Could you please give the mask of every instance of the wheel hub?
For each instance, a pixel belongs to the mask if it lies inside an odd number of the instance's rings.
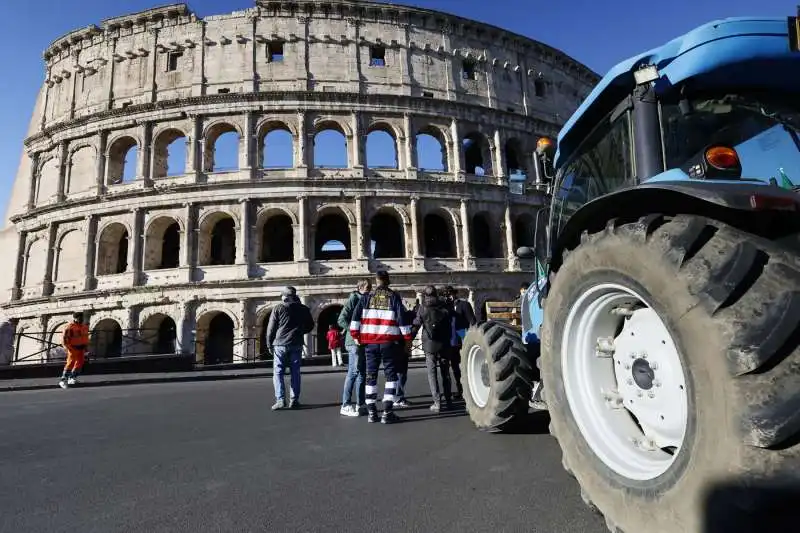
[[[651,366],[645,359],[639,358],[634,361],[632,365],[632,374],[635,384],[640,388],[644,390],[649,390],[653,387],[653,383],[655,378],[655,373]]]
[[[573,416],[584,438],[600,460],[617,473],[630,479],[645,480],[661,476],[672,465],[682,444],[688,420],[688,401],[681,359],[670,333],[654,309],[634,291],[618,284],[604,284],[587,289],[573,305],[566,320],[560,356],[566,396]]]
[[[468,372],[468,389],[473,401],[480,409],[487,405],[491,390],[490,369],[483,351],[479,345],[472,345],[467,353],[465,370]]]

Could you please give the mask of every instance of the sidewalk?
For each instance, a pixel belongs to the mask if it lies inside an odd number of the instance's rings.
[[[240,379],[271,378],[273,373],[271,368],[259,367],[261,368],[223,369],[217,370],[209,369],[180,372],[168,372],[87,375],[80,376],[78,388],[83,388],[122,385],[161,383],[214,381]],[[58,377],[34,378],[6,380],[0,381],[0,392],[25,391],[50,389],[57,388]],[[346,373],[346,367],[316,366],[303,366],[301,371],[303,375]],[[424,368],[424,363],[412,360],[408,368]]]

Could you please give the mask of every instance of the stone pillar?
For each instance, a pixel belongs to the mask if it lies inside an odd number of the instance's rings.
[[[17,257],[14,275],[14,281],[11,292],[10,300],[19,300],[21,297],[21,290],[24,271],[25,267],[26,257],[27,232],[21,230],[18,235]]]
[[[194,174],[195,182],[199,181],[199,175],[202,165],[199,159],[200,154],[199,143],[202,133],[202,117],[198,115],[191,116],[192,124],[189,134],[186,140],[186,174],[190,175]]]
[[[250,251],[251,247],[251,202],[249,198],[245,198],[239,200],[240,206],[240,230],[238,235],[237,252],[237,263],[248,266],[248,276],[251,255]]]
[[[410,47],[410,25],[407,21],[401,24],[403,31],[403,42],[400,48],[401,83],[403,84],[402,94],[407,95],[411,95],[411,89],[412,85],[411,78],[411,55],[412,55]],[[408,135],[408,129],[406,134]]]
[[[195,24],[200,24],[200,34],[194,50],[195,56],[195,65],[192,80],[192,90],[191,94],[193,97],[205,95],[205,62],[206,48],[205,44],[206,36],[206,21],[200,19]]]
[[[106,189],[105,177],[106,169],[107,132],[106,130],[101,130],[98,135],[97,148],[97,155],[95,165],[95,172],[96,192],[97,196],[101,196],[105,193]]]
[[[507,202],[505,206],[504,219],[505,237],[508,262],[508,270],[519,270],[519,260],[516,256],[514,248],[514,237],[513,226],[511,218],[511,206]]]
[[[114,99],[113,87],[114,85],[114,79],[116,67],[116,62],[113,58],[116,53],[117,38],[109,38],[105,40],[109,43],[108,44],[105,60],[107,61],[108,70],[105,89],[104,87],[107,102],[106,107],[107,111],[113,109]]]
[[[159,28],[151,28],[149,31],[152,36],[151,47],[149,54],[150,60],[149,64],[150,68],[150,102],[156,102],[158,99],[157,91],[158,91],[157,77],[158,55],[158,51],[157,47],[158,43],[159,32]]]
[[[517,73],[520,77],[521,93],[521,98],[525,115],[529,115],[530,107],[529,85],[528,70],[524,54],[520,53],[518,54],[519,70]]]
[[[297,129],[298,133],[297,138],[297,144],[294,164],[299,170],[301,177],[307,176],[307,170],[310,165],[311,167],[307,150],[306,116],[305,112],[301,111],[297,115]]]
[[[30,181],[29,180],[30,185],[28,193],[28,199],[26,207],[26,211],[29,211],[35,208],[36,204],[36,192],[40,174],[39,172],[40,152],[35,152],[30,155],[31,160]]]
[[[450,130],[452,142],[452,149],[450,150],[452,162],[450,169],[456,180],[458,180],[462,171],[461,160],[461,142],[459,128],[457,121],[454,118],[451,122]]]
[[[420,199],[416,196],[412,196],[409,209],[411,221],[412,258],[417,259],[423,258],[420,252],[419,217],[418,200]]]
[[[131,305],[126,310],[125,322],[122,326],[122,338],[121,355],[127,355],[135,353],[135,349],[137,344],[136,338],[138,333],[137,329],[138,309]]]
[[[245,123],[243,135],[240,141],[239,160],[239,166],[241,171],[248,172],[250,179],[254,179],[255,175],[254,169],[259,166],[256,160],[256,155],[254,152],[254,131],[255,115],[252,111],[245,114]]]
[[[194,328],[194,315],[193,311],[194,303],[191,301],[180,303],[180,309],[176,324],[176,353],[186,355],[191,354],[194,350],[193,334]]]
[[[140,208],[134,208],[132,212],[134,220],[133,233],[130,238],[128,250],[129,271],[133,274],[133,285],[139,285],[141,282],[143,247],[143,239],[144,211]]]
[[[505,159],[504,148],[502,142],[502,137],[499,129],[495,129],[494,134],[494,144],[493,173],[496,178],[501,182],[505,175]]]
[[[48,226],[48,243],[47,254],[42,291],[42,296],[48,296],[52,294],[54,288],[53,283],[53,271],[55,259],[56,248],[57,228],[55,224],[51,223]]]
[[[249,314],[250,302],[248,299],[244,299],[239,302],[238,319],[239,317],[239,328],[236,334],[238,338],[234,346],[234,363],[243,363],[255,360],[255,346],[254,339],[251,339],[249,334],[250,324],[250,312]]]
[[[362,149],[361,126],[360,116],[356,111],[351,116],[352,132],[353,132],[351,145],[352,143],[352,162],[351,166],[355,169],[363,169],[364,165],[362,159]]]
[[[351,227],[351,249],[355,250],[355,254],[351,254],[353,259],[362,260],[367,257],[366,253],[365,246],[368,241],[364,233],[365,230],[363,216],[363,197],[358,195],[355,199],[355,222],[354,227]]]
[[[56,200],[58,202],[64,201],[65,197],[65,191],[67,175],[68,175],[69,159],[68,145],[67,141],[61,141],[59,144],[59,174],[57,187]]]
[[[183,268],[192,266],[195,241],[194,236],[196,232],[195,223],[195,215],[194,204],[186,203],[184,207],[185,228],[182,235],[181,242],[181,252],[179,262],[179,266]]]
[[[417,162],[415,140],[415,136],[412,130],[411,119],[409,114],[404,114],[404,139],[405,167],[406,171],[415,171],[417,168]]]
[[[139,127],[139,135],[142,141],[142,146],[138,146],[137,161],[137,179],[139,178],[143,180],[146,185],[150,182],[150,158],[152,139],[152,123],[146,122]]]
[[[314,340],[314,336],[313,332],[304,335],[304,339],[303,358],[313,358],[316,353],[315,345]],[[309,299],[307,295],[303,294],[299,294],[298,298],[303,305],[309,306]]]
[[[89,291],[94,289],[94,281],[96,245],[96,239],[98,224],[98,217],[95,215],[90,215],[85,218],[85,226],[84,230],[85,242],[85,261],[84,284],[84,290]]]
[[[300,196],[298,199],[298,223],[293,227],[295,246],[294,251],[295,249],[294,257],[295,261],[307,261],[308,258],[306,246],[307,242],[307,196]]]
[[[472,266],[473,257],[470,239],[470,221],[466,199],[462,199],[460,203],[461,232],[463,265],[465,270],[470,270]]]

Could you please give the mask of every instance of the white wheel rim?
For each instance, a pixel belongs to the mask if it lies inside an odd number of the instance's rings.
[[[476,405],[481,408],[485,407],[488,402],[490,392],[489,367],[482,349],[477,345],[473,345],[469,350],[467,358],[468,386],[471,396]]]
[[[631,289],[615,284],[601,284],[586,290],[572,307],[567,318],[562,341],[561,360],[565,391],[570,409],[585,440],[601,461],[618,474],[633,480],[649,480],[664,474],[674,462],[682,446],[688,419],[688,406],[685,375],[675,343],[660,317],[644,299]]]

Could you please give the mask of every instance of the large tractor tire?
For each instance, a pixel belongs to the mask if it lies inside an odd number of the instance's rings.
[[[534,367],[535,363],[529,359],[525,345],[521,341],[519,334],[512,328],[505,324],[497,322],[487,322],[468,331],[464,339],[461,352],[462,366],[462,383],[466,407],[470,417],[477,428],[486,431],[500,431],[509,427],[528,413],[536,372]]]
[[[552,283],[545,307],[541,367],[551,419],[551,432],[560,443],[565,468],[578,480],[584,500],[604,515],[612,532],[696,533],[710,531],[740,531],[743,509],[756,504],[758,492],[740,490],[767,478],[787,481],[800,472],[800,327],[800,258],[772,242],[716,222],[693,216],[664,217],[652,215],[633,223],[608,225],[604,231],[581,238],[581,244],[567,254]],[[719,530],[720,520],[730,521],[733,526]]]

